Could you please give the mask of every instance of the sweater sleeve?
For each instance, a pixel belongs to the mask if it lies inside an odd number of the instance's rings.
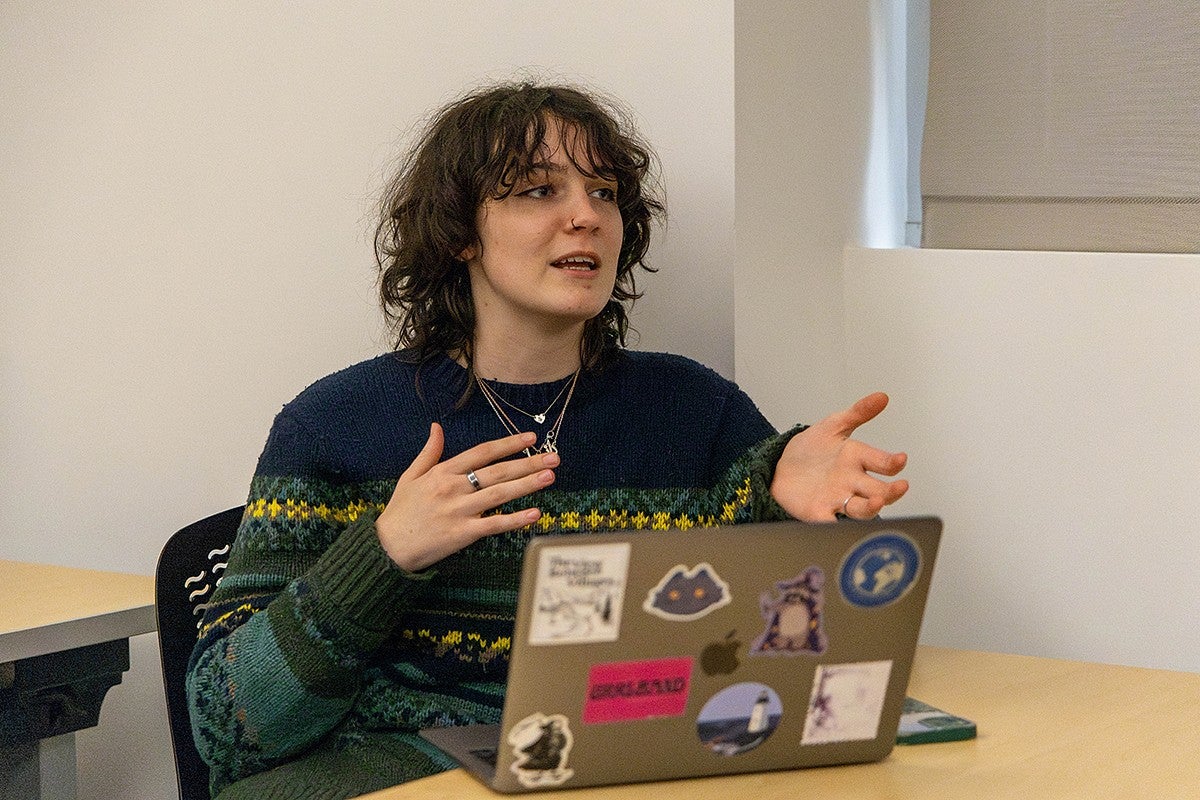
[[[782,433],[771,436],[751,448],[746,459],[738,464],[743,464],[746,471],[746,479],[750,492],[750,501],[747,505],[748,515],[743,521],[752,522],[777,521],[792,519],[791,515],[776,501],[770,490],[776,467],[784,449],[793,436],[805,430],[807,425],[797,425]]]
[[[379,545],[373,522],[379,510],[359,487],[328,484],[302,469],[289,476],[262,475],[263,463],[317,461],[319,446],[296,424],[281,414],[272,430],[227,567],[202,622],[199,639],[191,657],[187,686],[194,737],[201,755],[210,766],[214,793],[236,779],[272,767],[311,747],[334,728],[349,711],[367,663],[431,573],[415,575],[396,567]]]

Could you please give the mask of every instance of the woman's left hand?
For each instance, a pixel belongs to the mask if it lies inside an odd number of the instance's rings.
[[[857,428],[877,416],[888,404],[887,394],[875,393],[863,398],[845,410],[831,415],[793,437],[786,447],[777,465],[771,488],[772,497],[793,517],[810,522],[829,522],[842,515],[858,519],[870,519],[879,514],[883,507],[900,499],[908,491],[908,482],[902,479],[891,481],[882,480],[874,475],[893,477],[904,468],[908,457],[903,453],[890,453],[850,438]]]

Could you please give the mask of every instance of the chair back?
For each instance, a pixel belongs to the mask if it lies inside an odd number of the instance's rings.
[[[209,800],[209,771],[194,745],[187,702],[185,682],[189,660],[198,635],[198,629],[205,608],[221,576],[244,509],[240,505],[188,525],[171,536],[161,552],[157,563],[155,591],[160,650],[169,724],[176,764],[180,800]]]

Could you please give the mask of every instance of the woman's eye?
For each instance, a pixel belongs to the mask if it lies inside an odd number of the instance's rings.
[[[615,189],[610,187],[602,187],[593,191],[592,195],[600,199],[607,201],[615,201],[617,194]]]
[[[536,198],[543,198],[548,197],[551,193],[551,187],[547,185],[540,185],[524,190],[519,193],[522,196]]]

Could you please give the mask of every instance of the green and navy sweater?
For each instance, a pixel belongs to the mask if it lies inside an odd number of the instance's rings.
[[[328,376],[304,391],[278,414],[253,479],[246,511],[223,579],[206,612],[187,681],[197,747],[211,767],[213,793],[228,797],[344,798],[454,766],[414,733],[422,727],[499,721],[512,636],[520,559],[530,536],[595,530],[688,528],[785,517],[769,493],[770,476],[789,435],[778,435],[746,395],[717,373],[679,356],[623,351],[605,369],[581,374],[557,440],[562,461],[552,488],[511,504],[512,509],[537,504],[543,517],[526,529],[483,539],[419,574],[407,573],[390,561],[378,543],[373,523],[403,472],[423,447],[433,420],[444,426],[446,458],[506,432],[478,390],[462,405],[467,372],[444,355],[418,365],[393,352]],[[545,408],[566,384],[564,380],[536,385],[491,384],[503,398],[529,410]]]

